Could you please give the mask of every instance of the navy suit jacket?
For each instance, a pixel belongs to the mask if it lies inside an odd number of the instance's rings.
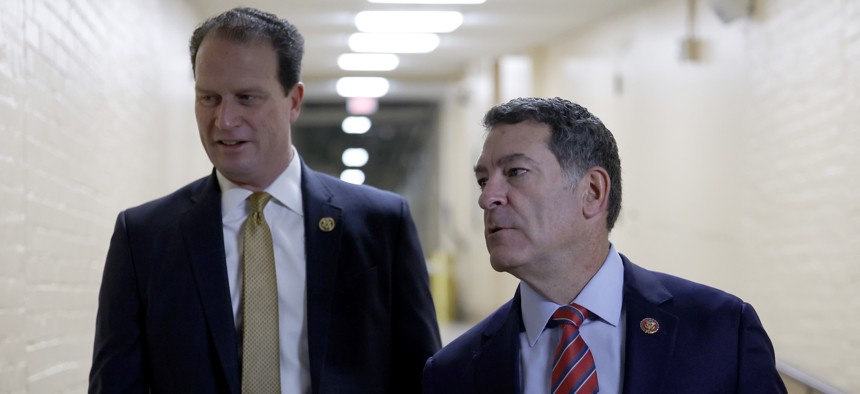
[[[239,393],[241,385],[238,345],[226,271],[221,215],[221,191],[214,173],[169,195],[119,214],[107,257],[99,298],[93,362],[90,374],[90,393]],[[429,288],[427,268],[407,204],[400,196],[369,187],[352,185],[313,171],[302,163],[302,181],[307,269],[307,329],[312,393],[404,393],[420,391],[423,362],[440,347],[438,328]],[[325,217],[335,219],[333,231],[321,231],[318,222]]]
[[[623,368],[622,389],[624,393],[644,394],[649,393],[785,393],[786,389],[776,369],[773,347],[752,306],[727,293],[669,275],[649,271],[635,265],[623,256],[624,272],[623,300],[626,311],[625,356]],[[448,345],[426,362],[424,374],[424,394],[446,394],[469,393],[520,394],[519,334],[523,330],[519,290],[514,298],[491,315]],[[654,318],[659,324],[659,331],[647,335],[639,326],[644,318]]]

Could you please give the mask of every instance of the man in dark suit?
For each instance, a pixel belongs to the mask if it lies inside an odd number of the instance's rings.
[[[493,268],[513,275],[522,280],[512,300],[429,359],[424,367],[424,393],[700,393],[782,393],[787,392],[776,370],[773,347],[752,306],[725,292],[672,276],[645,270],[618,253],[608,237],[621,208],[621,170],[616,141],[600,120],[581,106],[562,99],[520,98],[492,108],[483,119],[488,133],[474,172],[481,190],[479,204],[484,211],[485,238]]]
[[[191,40],[191,58],[196,84],[196,113],[201,140],[215,168],[211,175],[194,182],[169,195],[119,214],[106,262],[99,301],[90,392],[107,393],[151,392],[156,393],[404,393],[419,392],[423,362],[441,346],[425,261],[407,204],[400,196],[365,186],[356,186],[308,169],[291,143],[291,126],[300,113],[304,87],[299,81],[303,39],[293,25],[275,15],[241,7],[209,19],[196,29]],[[266,293],[257,278],[249,280],[249,255],[257,256],[253,264],[264,266],[276,288]],[[274,310],[256,315],[264,321],[276,314],[273,325],[245,324],[260,297]],[[268,232],[259,242],[245,230],[262,224]],[[252,378],[256,368],[271,372],[265,378]],[[251,201],[262,201],[263,208],[251,208]],[[274,342],[261,342],[256,336],[274,338]],[[268,353],[253,363],[242,361]],[[273,384],[255,390],[254,384]]]

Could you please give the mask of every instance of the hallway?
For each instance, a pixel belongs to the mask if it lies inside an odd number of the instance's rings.
[[[353,143],[372,151],[366,183],[402,194],[409,202],[429,264],[444,339],[448,341],[509,299],[519,282],[492,270],[488,262],[473,170],[482,142],[481,115],[494,104],[518,96],[564,97],[586,106],[614,132],[621,151],[625,203],[611,241],[646,268],[667,272],[729,291],[754,305],[770,336],[791,393],[860,393],[860,289],[860,55],[860,0],[756,0],[753,13],[724,21],[706,0],[653,0],[636,2],[532,46],[505,53],[464,58],[453,74],[432,79],[433,91],[419,97],[381,98],[373,127],[363,136],[339,136],[345,102],[323,92],[337,75],[310,72],[304,110],[296,129],[296,146],[307,161],[337,177],[348,166],[340,162],[342,151]],[[0,239],[0,393],[84,393],[91,356],[97,294],[109,239],[118,211],[158,197],[212,171],[200,144],[193,112],[194,84],[187,53],[188,34],[206,16],[194,1],[109,2],[5,0],[0,15]],[[414,77],[400,81],[410,89],[420,85]],[[812,388],[792,384],[796,378]]]

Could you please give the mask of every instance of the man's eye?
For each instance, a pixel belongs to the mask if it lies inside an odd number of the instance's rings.
[[[215,97],[211,95],[200,95],[199,97],[198,95],[198,100],[201,104],[206,105],[213,105],[217,103],[217,101]]]
[[[477,180],[477,183],[480,189],[483,190],[486,185],[487,181],[487,179],[485,178],[481,178]]]
[[[521,175],[527,172],[527,170],[522,168],[512,168],[506,171],[508,177],[513,177]]]
[[[256,102],[259,98],[258,96],[248,95],[238,95],[237,97],[241,103],[246,104],[251,104]]]

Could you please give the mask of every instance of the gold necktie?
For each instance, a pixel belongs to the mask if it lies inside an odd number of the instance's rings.
[[[247,394],[263,393],[267,394],[280,393],[278,306],[277,284],[271,231],[262,211],[272,196],[264,192],[255,192],[248,199],[252,207],[252,211],[245,223],[244,231],[243,296],[243,344],[242,367],[242,393]]]

